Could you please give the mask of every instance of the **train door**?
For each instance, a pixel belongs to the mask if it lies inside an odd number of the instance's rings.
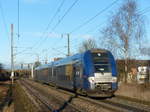
[[[74,83],[74,87],[75,89],[79,88],[77,89],[82,88],[82,81],[83,83],[82,76],[82,72],[83,74],[82,70],[82,66],[81,63],[78,62],[74,64],[74,72],[73,70],[74,74],[73,78],[74,76],[73,80],[74,79],[73,81]]]

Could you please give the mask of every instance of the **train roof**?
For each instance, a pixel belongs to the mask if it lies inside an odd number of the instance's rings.
[[[53,65],[51,64],[53,63],[49,63],[47,64],[41,65],[35,68],[35,70],[37,70],[47,68]]]
[[[92,53],[101,52],[108,52],[108,50],[104,49],[99,49],[95,48],[88,51],[91,51]]]
[[[90,52],[94,53],[99,52],[108,52],[108,50],[102,49],[90,49],[92,50],[88,50],[82,53],[76,54],[72,56],[69,56],[65,58],[61,59],[60,60],[51,62],[47,64],[42,65],[34,69],[37,70],[47,68],[53,66],[59,66],[68,64],[72,64],[76,62],[81,61],[83,56],[86,52]]]

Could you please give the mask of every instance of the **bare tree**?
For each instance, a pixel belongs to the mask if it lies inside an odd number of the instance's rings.
[[[109,22],[107,26],[106,26],[102,32],[104,38],[107,38],[107,45],[110,46],[109,48],[114,51],[120,54],[124,54],[122,55],[125,60],[125,79],[125,83],[127,80],[127,75],[128,69],[127,67],[128,63],[127,63],[130,56],[132,54],[130,49],[136,46],[132,46],[136,44],[133,44],[138,42],[143,36],[144,32],[143,21],[140,14],[138,12],[137,5],[136,1],[132,0],[126,0],[123,4],[119,9],[119,10],[112,15],[111,16],[109,19]]]
[[[83,42],[79,48],[79,52],[84,52],[84,51],[92,49],[97,47],[95,40],[91,39],[90,39],[83,41]]]
[[[37,61],[34,63],[34,68],[35,68],[41,65],[41,62]]]
[[[1,63],[0,64],[0,74],[3,69],[3,67]]]
[[[140,49],[141,54],[148,56],[150,56],[150,47],[144,47]]]

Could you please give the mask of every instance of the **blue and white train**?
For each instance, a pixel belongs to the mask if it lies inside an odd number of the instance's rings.
[[[101,49],[94,49],[86,51],[84,53],[78,54],[71,56],[66,57],[66,58],[55,61],[48,64],[42,65],[34,69],[34,79],[41,82],[45,83],[49,83],[55,85],[55,86],[71,90],[75,90],[77,92],[81,94],[85,94],[89,96],[103,97],[107,97],[112,96],[117,89],[117,84],[118,86],[117,80],[117,76],[116,63],[113,56],[110,51]]]

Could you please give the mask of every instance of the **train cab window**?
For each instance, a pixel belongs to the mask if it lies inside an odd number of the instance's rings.
[[[95,67],[95,71],[98,72],[111,72],[111,70],[109,66],[110,65],[94,65]]]
[[[111,69],[109,61],[108,53],[92,53],[93,60],[95,71],[95,72],[99,72],[97,73],[102,72],[111,72]]]

